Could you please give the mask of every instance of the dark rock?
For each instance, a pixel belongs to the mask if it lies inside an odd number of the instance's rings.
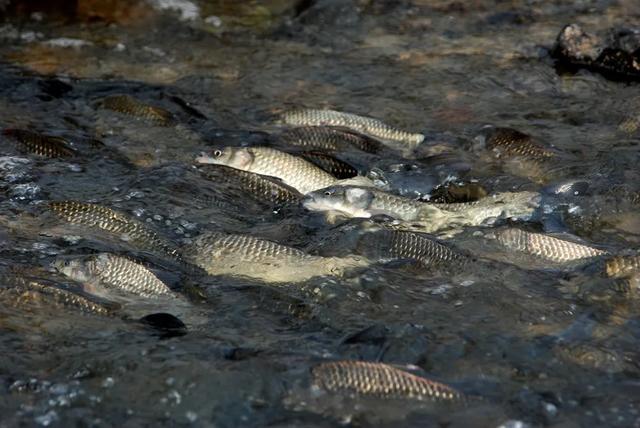
[[[576,24],[571,24],[564,27],[558,35],[554,49],[554,56],[576,63],[582,63],[587,64],[593,61],[597,57],[601,47],[598,40],[594,37],[584,32],[580,26]]]
[[[154,330],[162,338],[181,336],[185,335],[187,331],[186,325],[179,319],[173,315],[166,313],[153,313],[141,318],[140,322]]]
[[[611,80],[624,81],[640,81],[640,36],[637,31],[627,30],[619,30],[608,40],[590,35],[584,31],[576,24],[571,24],[564,27],[558,36],[551,54],[556,60],[556,67],[558,71],[574,72],[582,68],[598,73]]]

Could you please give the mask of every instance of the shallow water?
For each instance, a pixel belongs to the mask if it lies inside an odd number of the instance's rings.
[[[355,219],[333,225],[301,207],[274,209],[199,175],[192,161],[200,151],[227,145],[260,144],[274,131],[273,115],[290,107],[328,108],[372,116],[403,129],[426,134],[426,141],[410,155],[345,153],[342,157],[365,173],[375,169],[397,194],[426,196],[435,185],[452,178],[480,181],[491,192],[544,189],[573,179],[589,181],[590,192],[544,198],[546,211],[528,226],[550,232],[568,232],[613,251],[637,249],[640,232],[637,204],[629,195],[638,190],[638,134],[619,129],[620,122],[637,116],[637,85],[610,81],[586,71],[559,76],[548,53],[561,27],[576,21],[593,33],[638,24],[640,9],[633,1],[318,1],[306,2],[264,1],[233,8],[224,2],[201,2],[196,14],[148,7],[139,19],[67,20],[48,10],[43,16],[9,12],[0,30],[0,127],[32,130],[68,139],[80,155],[69,160],[49,159],[19,152],[12,140],[0,134],[0,271],[4,288],[17,276],[51,281],[59,286],[74,287],[48,268],[56,256],[113,250],[145,258],[124,242],[59,223],[43,212],[47,201],[69,199],[99,203],[130,214],[183,245],[205,230],[251,234],[329,257],[352,253],[354,237],[369,222]],[[0,426],[176,426],[329,426],[337,424],[405,426],[523,426],[634,426],[640,424],[640,310],[636,293],[617,293],[597,262],[565,269],[502,249],[489,238],[491,228],[468,228],[448,241],[485,261],[463,269],[426,269],[404,262],[378,263],[341,278],[323,276],[279,286],[236,277],[204,276],[146,259],[177,291],[192,295],[190,305],[174,307],[151,303],[127,306],[115,317],[94,316],[36,301],[3,299],[0,308]],[[321,361],[352,359],[418,366],[418,373],[455,386],[473,398],[467,406],[450,408],[407,401],[346,400],[315,396],[309,386],[309,368]],[[505,168],[471,150],[484,125],[513,127],[566,154],[566,160],[535,177]],[[101,108],[99,99],[123,92],[172,113],[176,121],[166,127]],[[172,312],[187,324],[187,334],[177,336],[135,321],[152,312]],[[60,38],[76,39],[81,46],[61,46]]]

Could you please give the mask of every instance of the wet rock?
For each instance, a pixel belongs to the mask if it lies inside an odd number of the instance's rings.
[[[592,61],[596,58],[601,48],[600,43],[595,37],[584,32],[580,26],[576,24],[570,24],[563,28],[557,38],[555,48],[555,55],[565,58],[574,62],[583,62],[586,64]]]
[[[10,17],[29,17],[35,14],[43,14],[46,19],[89,22],[98,21],[104,21],[112,23],[125,24],[136,23],[151,16],[151,10],[145,1],[141,0],[77,0],[73,1],[61,0],[20,0],[8,1],[0,1],[0,13],[3,12],[3,3],[7,3],[4,14]]]
[[[565,69],[572,72],[582,68],[598,73],[611,80],[632,81],[640,80],[640,38],[634,30],[621,30],[615,33],[610,41],[589,34],[576,24],[571,24],[564,27],[559,34],[551,54],[557,60],[556,65],[559,70]]]
[[[77,18],[86,21],[93,21],[98,20],[123,24],[128,24],[137,23],[151,16],[151,12],[145,1],[117,0],[78,0],[75,13]]]

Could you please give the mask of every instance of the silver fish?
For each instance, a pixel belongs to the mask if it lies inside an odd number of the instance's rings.
[[[109,232],[127,241],[139,249],[153,253],[159,253],[178,261],[182,261],[176,246],[149,227],[125,214],[100,205],[71,201],[57,201],[49,203],[49,209],[59,217],[67,222]]]
[[[290,282],[301,281],[315,276],[330,275],[342,275],[346,269],[366,265],[364,261],[355,257],[349,258],[321,257],[308,254],[300,250],[274,242],[247,235],[228,234],[215,232],[207,232],[197,237],[191,245],[185,249],[185,256],[193,263],[212,275],[224,275],[243,276],[263,280],[267,282]]]
[[[306,151],[298,153],[300,156],[329,173],[338,179],[349,179],[358,176],[358,171],[356,168],[344,161],[326,153],[317,151]]]
[[[173,117],[171,113],[164,109],[146,104],[128,95],[122,94],[105,97],[99,103],[103,108],[114,111],[151,122],[161,126],[167,126],[173,121]]]
[[[432,267],[437,265],[464,264],[471,259],[467,255],[455,250],[433,238],[426,235],[408,231],[392,230],[383,230],[374,232],[365,233],[358,242],[358,252],[370,258],[374,257],[385,259],[413,259],[425,267]]]
[[[425,136],[419,133],[413,133],[401,130],[388,125],[377,119],[353,114],[340,112],[332,110],[310,109],[288,111],[281,115],[280,119],[282,123],[295,126],[327,126],[345,128],[351,130],[376,138],[388,141],[403,143],[411,148],[418,146],[424,140]]]
[[[8,280],[3,279],[3,283],[11,285],[4,287],[0,287],[0,300],[5,304],[10,304],[14,306],[21,306],[33,304],[67,308],[84,313],[105,316],[112,316],[118,308],[118,305],[97,302],[68,290],[56,287],[37,280],[14,276]]]
[[[481,153],[487,153],[493,158],[499,161],[504,171],[517,176],[521,176],[542,184],[554,181],[566,175],[569,168],[575,168],[575,163],[570,158],[558,151],[537,142],[530,136],[511,128],[492,128],[476,138],[476,149],[483,149]]]
[[[327,127],[311,126],[305,126],[286,130],[280,135],[280,139],[289,145],[303,148],[309,150],[343,151],[355,148],[368,153],[379,153],[382,149],[382,145],[379,141],[363,135],[339,129]]]
[[[337,212],[348,217],[368,218],[375,215],[387,215],[399,220],[422,222],[420,231],[431,232],[455,226],[479,226],[493,223],[496,219],[507,218],[526,220],[530,219],[539,205],[540,198],[539,194],[532,192],[508,192],[491,195],[476,202],[465,204],[456,204],[455,208],[438,204],[431,204],[399,196],[375,189],[355,186],[333,186],[329,188],[310,193],[303,200],[303,204],[308,210],[319,211]]]
[[[285,184],[294,188],[303,194],[335,184],[338,180],[328,173],[304,159],[290,154],[266,147],[251,147],[247,148],[233,147],[227,147],[221,150],[215,150],[209,155],[204,153],[196,158],[196,162],[206,164],[219,164],[245,171],[281,179]]]
[[[303,206],[312,211],[336,211],[351,217],[368,218],[375,215],[387,215],[404,221],[417,220],[422,214],[424,210],[429,210],[429,205],[422,202],[375,189],[356,186],[334,186],[308,194],[303,200]]]
[[[550,261],[559,263],[576,261],[606,255],[607,252],[590,246],[577,243],[538,233],[534,233],[515,228],[508,228],[496,232],[497,241],[509,249],[519,251],[528,254]]]
[[[288,186],[278,179],[221,165],[212,164],[208,165],[200,165],[199,171],[207,178],[215,182],[228,183],[237,185],[242,190],[261,202],[277,205],[296,204],[301,200],[302,194],[292,187]]]
[[[338,361],[319,364],[312,369],[313,382],[315,386],[329,392],[354,394],[360,396],[368,396],[389,399],[402,399],[424,401],[464,401],[464,395],[455,389],[442,383],[412,374],[383,363],[375,363],[359,361]]]
[[[50,158],[66,158],[75,156],[77,153],[64,138],[40,134],[31,131],[18,129],[5,129],[3,132],[4,135],[14,138],[21,146],[27,152]]]
[[[147,268],[124,257],[106,253],[102,253],[92,256],[72,259],[58,258],[53,265],[59,272],[76,281],[84,284],[88,287],[87,291],[100,295],[104,289],[108,293],[114,291],[148,298],[155,297],[171,297],[175,294]]]
[[[616,256],[606,261],[606,274],[610,277],[624,277],[630,275],[636,274],[640,272],[640,255],[631,255],[629,256]]]

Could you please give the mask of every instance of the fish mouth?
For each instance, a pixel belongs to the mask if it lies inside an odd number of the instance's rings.
[[[313,195],[307,194],[309,195],[304,196],[301,201],[301,205],[305,208],[310,211],[321,211],[325,210],[323,204],[319,203]]]
[[[306,209],[310,211],[322,212],[325,211],[333,211],[337,209],[333,204],[329,203],[321,197],[311,194],[307,194],[301,201],[302,206]]]
[[[193,160],[197,163],[202,164],[214,164],[216,163],[212,157],[208,155],[204,152],[202,152]]]

